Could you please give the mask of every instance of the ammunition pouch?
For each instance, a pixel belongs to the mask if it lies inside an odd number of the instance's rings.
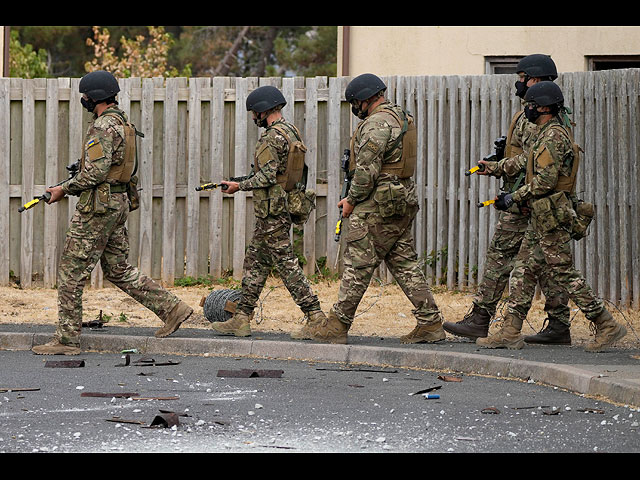
[[[126,185],[126,192],[128,197],[129,203],[129,212],[133,211],[139,208],[140,204],[140,201],[137,187],[138,183],[138,179],[137,175],[132,175],[129,180],[129,181]]]
[[[378,213],[383,217],[388,217],[396,215],[402,216],[406,214],[408,205],[407,200],[407,189],[402,183],[396,182],[386,182],[377,186],[376,190],[374,191],[373,198],[377,205]]]
[[[267,188],[253,189],[253,202],[255,215],[259,218],[265,218],[269,215],[278,216],[287,210],[287,194],[281,186],[277,184]]]
[[[557,228],[562,228],[570,232],[572,231],[573,225],[576,218],[576,213],[573,208],[573,203],[569,200],[564,192],[556,192],[552,194],[535,200],[531,202],[532,223],[538,232],[547,233]]]

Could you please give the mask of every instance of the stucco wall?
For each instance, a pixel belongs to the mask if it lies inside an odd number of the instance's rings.
[[[587,71],[587,55],[640,55],[640,26],[619,27],[613,26],[541,26],[537,27],[499,26],[440,26],[349,26],[347,41],[343,42],[343,27],[339,28],[338,74],[342,75],[344,45],[348,46],[348,75],[355,75],[366,72],[373,72],[380,75],[444,75],[449,74],[472,75],[485,73],[485,56],[522,56],[534,53],[544,53],[552,56],[560,72]]]

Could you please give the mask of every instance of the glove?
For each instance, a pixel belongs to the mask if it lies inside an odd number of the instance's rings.
[[[514,202],[512,196],[512,194],[508,193],[501,193],[497,198],[495,205],[496,209],[503,211],[508,210],[512,206]]]

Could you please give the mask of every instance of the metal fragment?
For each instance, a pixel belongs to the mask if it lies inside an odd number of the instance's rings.
[[[179,420],[178,415],[172,412],[166,413],[161,413],[155,416],[150,425],[150,427],[158,426],[166,428],[170,428],[174,426],[179,426]]]
[[[55,361],[51,360],[45,362],[45,367],[50,368],[80,368],[85,366],[84,360],[71,360]]]
[[[481,410],[481,413],[486,414],[500,414],[500,411],[495,407],[486,407]]]
[[[103,397],[110,398],[114,397],[119,398],[125,398],[134,397],[140,394],[131,392],[106,393],[99,392],[83,392],[80,397]]]
[[[424,394],[442,388],[442,386],[440,385],[438,386],[432,387],[418,391],[418,392],[411,393],[409,394],[410,396],[415,395]]]

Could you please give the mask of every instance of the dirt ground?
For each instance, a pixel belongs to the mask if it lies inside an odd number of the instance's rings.
[[[390,338],[407,334],[415,325],[415,320],[411,314],[412,306],[396,284],[380,285],[373,281],[360,305],[349,334]],[[110,318],[106,325],[138,327],[161,327],[161,321],[150,311],[116,288],[112,287],[93,289],[86,287],[83,298],[84,308],[83,318],[85,322],[97,319],[102,310],[103,320]],[[13,287],[0,287],[0,323],[55,324],[57,320],[57,290],[40,288],[23,289]],[[262,294],[252,327],[253,332],[276,332],[291,333],[301,326],[303,315],[280,280],[274,278],[269,280]],[[434,295],[446,321],[456,322],[462,319],[471,305],[472,293],[451,292],[444,289],[435,288]],[[627,327],[627,336],[616,345],[628,348],[640,348],[640,311],[627,309],[620,311],[607,304],[615,319]],[[196,312],[203,313],[200,303],[213,289],[228,288],[228,286],[197,286],[193,287],[171,287],[171,291],[194,308]],[[575,345],[586,344],[590,338],[589,323],[572,303],[572,338]],[[323,310],[327,313],[337,298],[339,282],[320,282],[312,284],[315,293],[319,296]],[[536,299],[523,327],[522,334],[527,335],[540,331],[544,318],[543,299]],[[210,323],[203,317],[198,321],[189,320],[180,328],[210,328]]]

